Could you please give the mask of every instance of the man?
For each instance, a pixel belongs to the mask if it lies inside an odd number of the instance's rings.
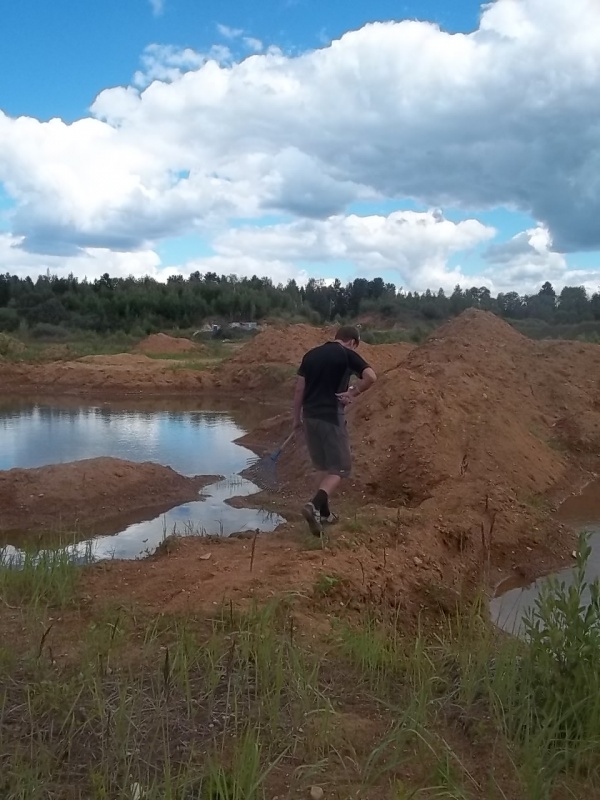
[[[322,536],[322,522],[335,522],[337,518],[329,509],[329,499],[339,486],[342,478],[349,476],[351,471],[351,455],[344,409],[359,395],[370,388],[376,380],[376,373],[357,352],[360,340],[359,330],[353,326],[341,326],[337,332],[334,340],[312,349],[305,354],[299,367],[294,400],[294,429],[303,427],[310,458],[315,469],[321,474],[318,490],[312,500],[303,507],[302,513],[313,535]],[[354,374],[360,379],[349,388],[349,379]]]

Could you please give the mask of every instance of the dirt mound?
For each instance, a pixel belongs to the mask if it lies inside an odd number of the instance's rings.
[[[222,386],[241,386],[252,389],[282,387],[286,382],[288,390],[291,386],[291,381],[304,354],[308,350],[334,338],[335,327],[319,328],[305,324],[298,324],[285,327],[274,328],[270,327],[257,335],[222,366],[217,376]],[[398,364],[413,349],[412,345],[404,344],[370,345],[361,342],[359,353],[379,372],[384,371]]]
[[[39,391],[58,393],[99,395],[105,393],[143,393],[148,396],[211,389],[212,377],[209,372],[185,368],[182,364],[167,360],[154,359],[142,354],[122,353],[124,354],[87,356],[71,361],[61,361],[39,364],[17,364],[4,363],[0,365],[0,383],[4,392],[34,393]]]
[[[515,558],[514,552],[525,547],[564,555],[570,540],[549,517],[546,498],[575,487],[586,469],[597,468],[600,449],[600,346],[575,342],[533,342],[493,315],[472,309],[442,327],[421,346],[409,353],[402,363],[383,374],[375,387],[348,411],[356,467],[354,489],[360,491],[365,501],[396,510],[399,527],[406,519],[421,538],[422,555],[457,576],[481,569],[483,554],[489,552],[500,564]],[[280,473],[290,487],[299,486],[310,472],[304,448],[292,448],[281,457]]]
[[[151,334],[134,347],[134,352],[154,354],[171,354],[191,352],[201,352],[204,348],[188,339],[177,337],[173,337],[163,333]]]
[[[152,510],[153,516],[181,503],[198,499],[198,490],[213,479],[205,476],[190,478],[182,476],[170,468],[152,463],[135,463],[113,458],[96,458],[32,469],[16,469],[0,472],[0,531],[16,530],[42,532],[49,529],[58,531],[75,526],[78,531],[111,532],[118,530],[124,518],[135,517],[139,520],[144,512]]]
[[[0,382],[3,391],[29,393],[41,391],[76,394],[123,393],[142,393],[152,395],[186,393],[192,391],[217,389],[221,392],[260,392],[277,390],[277,397],[289,403],[295,372],[305,351],[334,337],[335,329],[315,328],[307,324],[265,329],[244,345],[236,346],[234,355],[224,361],[208,359],[203,363],[151,358],[142,352],[86,356],[71,360],[58,360],[53,362],[12,364],[7,361],[0,361]],[[360,351],[379,373],[394,367],[413,349],[413,345],[399,344],[372,346],[362,343]],[[157,334],[161,342],[166,339],[183,346],[191,355],[203,352],[203,345]]]

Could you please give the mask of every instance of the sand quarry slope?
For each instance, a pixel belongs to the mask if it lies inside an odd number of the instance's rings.
[[[568,562],[576,537],[549,514],[553,503],[581,486],[600,465],[600,347],[576,342],[532,342],[491,314],[470,310],[439,329],[425,344],[410,351],[392,350],[375,365],[381,377],[375,387],[348,411],[356,473],[334,505],[343,517],[324,550],[308,546],[299,508],[311,491],[310,471],[302,444],[293,446],[281,456],[278,491],[247,499],[284,514],[289,522],[281,532],[258,537],[256,545],[234,538],[218,542],[187,538],[167,559],[159,557],[133,564],[113,562],[87,576],[86,583],[93,598],[128,597],[150,608],[177,612],[201,607],[229,597],[238,602],[292,592],[315,601],[319,609],[390,603],[406,609],[406,621],[424,608],[450,609],[482,588],[490,588],[503,578],[524,580]],[[252,366],[248,360],[293,366],[306,348],[327,338],[328,332],[294,327],[293,346],[286,334],[270,331],[247,346],[246,355],[229,362],[233,374]],[[283,413],[244,438],[267,447],[289,430],[290,416]],[[317,589],[325,575],[329,581],[327,597]]]
[[[199,353],[207,349],[203,346],[193,342],[187,338],[177,337],[173,337],[163,333],[158,333],[150,335],[137,344],[134,348],[134,352],[138,353],[163,355],[183,353]]]
[[[305,351],[334,337],[335,329],[316,328],[306,324],[266,329],[240,348],[233,356],[211,368],[191,369],[187,363],[147,356],[181,353],[200,354],[208,350],[205,346],[162,334],[151,336],[139,343],[133,353],[87,356],[78,359],[36,364],[0,362],[0,388],[6,392],[51,391],[55,393],[89,394],[112,393],[143,393],[157,395],[216,389],[221,392],[265,392],[265,398],[273,400],[272,389],[290,395],[296,370]],[[381,371],[396,365],[411,351],[413,345],[401,344],[371,346],[362,343],[361,352],[377,371]]]
[[[165,394],[192,391],[208,388],[212,379],[207,372],[187,369],[182,365],[169,360],[162,360],[136,353],[123,353],[115,355],[99,355],[85,356],[74,360],[35,364],[18,364],[0,363],[0,385],[3,392],[21,392],[48,391],[57,394],[81,394],[124,393]]]
[[[348,412],[355,463],[355,474],[346,501],[372,510],[374,538],[389,527],[410,544],[410,557],[438,572],[440,585],[458,585],[470,575],[479,577],[486,561],[503,569],[518,561],[520,571],[543,569],[542,561],[559,559],[573,547],[567,532],[548,514],[547,498],[556,498],[580,485],[600,463],[600,346],[575,342],[533,342],[493,315],[472,309],[439,329],[426,343],[410,352],[403,361],[383,374],[375,387]],[[310,470],[303,445],[284,450],[279,471],[283,493],[308,492]],[[278,439],[289,426],[289,416],[264,424],[261,435]]]
[[[102,457],[32,469],[13,469],[0,472],[0,531],[22,530],[33,531],[78,529],[97,532],[115,532],[128,515],[139,522],[140,512],[155,511],[155,515],[180,503],[198,499],[198,490],[214,479],[207,476],[188,478],[167,467],[152,463],[134,463],[114,458]]]
[[[299,324],[281,328],[271,327],[259,333],[222,366],[216,379],[224,387],[242,387],[252,389],[269,389],[277,387],[293,378],[303,356],[306,351],[334,338],[336,328],[318,328],[304,324]],[[404,343],[372,346],[361,342],[360,349],[361,354],[379,373],[399,364],[414,347]]]

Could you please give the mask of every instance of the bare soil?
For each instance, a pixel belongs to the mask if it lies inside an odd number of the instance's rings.
[[[335,328],[316,328],[302,323],[284,328],[270,327],[257,335],[221,367],[215,377],[215,384],[229,390],[237,388],[244,391],[261,389],[266,390],[286,388],[290,391],[295,373],[305,352],[333,338],[335,334]],[[404,343],[372,346],[361,342],[360,349],[361,354],[377,372],[382,372],[400,363],[414,347]]]
[[[305,531],[298,509],[314,489],[303,441],[293,443],[280,459],[278,493],[257,495],[242,502],[274,508],[290,521],[279,532],[258,537],[250,570],[251,542],[235,539],[225,543],[183,541],[169,556],[133,564],[112,563],[96,570],[93,585],[98,595],[122,592],[148,604],[201,606],[231,593],[236,599],[296,591],[310,597],[318,572],[334,575],[339,602],[401,601],[414,613],[425,605],[447,608],[509,577],[530,578],[568,561],[576,535],[551,513],[559,501],[588,481],[598,467],[600,448],[600,346],[575,342],[533,342],[490,313],[471,310],[437,330],[423,345],[360,346],[381,377],[375,387],[348,411],[356,471],[335,504],[343,519],[322,551]],[[198,376],[197,389],[220,383],[221,391],[289,401],[295,368],[305,350],[331,337],[331,331],[302,325],[264,330],[209,376]],[[94,357],[56,366],[54,390],[73,386],[76,379],[90,388],[105,384],[163,389],[166,374],[161,363],[138,354],[113,357]],[[242,442],[262,452],[282,440],[289,430],[290,414],[285,412],[259,425]],[[169,386],[169,391],[194,385],[183,370]],[[62,504],[75,519],[87,507],[73,499]]]
[[[64,393],[80,395],[125,394],[163,395],[209,389],[212,383],[210,374],[189,368],[169,360],[154,359],[142,354],[123,353],[114,355],[92,355],[72,360],[33,364],[0,362],[0,377],[3,392],[18,393],[48,392],[53,394]]]
[[[188,339],[183,337],[173,337],[163,333],[158,333],[150,335],[137,344],[134,349],[134,352],[149,354],[161,354],[194,353],[206,352],[206,348],[200,344],[195,343]]]
[[[145,512],[166,510],[178,504],[198,499],[198,490],[215,479],[211,476],[185,477],[168,467],[152,463],[134,463],[120,459],[103,457],[31,469],[13,469],[0,472],[0,531],[50,529],[56,531],[73,528],[106,532],[114,521],[121,521],[124,514],[138,518]]]
[[[235,348],[231,357],[215,364],[208,359],[202,369],[191,362],[147,357],[147,352],[156,355],[190,354],[190,358],[210,353],[206,347],[189,341],[160,334],[150,337],[136,346],[134,353],[88,356],[66,361],[63,353],[54,361],[36,364],[0,362],[0,385],[5,393],[31,393],[37,391],[59,392],[83,395],[116,394],[172,395],[196,390],[225,392],[238,395],[250,392],[264,392],[264,397],[272,397],[273,388],[283,397],[291,395],[295,372],[305,351],[332,338],[335,332],[334,328],[317,328],[307,325],[295,325],[286,327],[269,327],[241,346]],[[361,352],[377,371],[383,371],[398,364],[413,349],[413,345],[399,344],[372,346],[362,343]]]
[[[410,786],[436,786],[433,775],[420,769],[424,751],[405,743],[394,750],[393,757],[410,755],[394,773],[403,780],[392,787],[385,774],[374,788],[349,787],[348,765],[372,760],[396,719],[388,698],[374,702],[372,690],[363,695],[357,675],[333,655],[331,638],[341,624],[377,619],[376,634],[388,611],[394,622],[393,636],[429,624],[444,632],[439,618],[506,579],[526,580],[570,561],[576,535],[554,511],[559,503],[593,478],[600,468],[600,347],[576,342],[533,342],[491,314],[471,310],[441,328],[421,346],[360,347],[379,374],[379,383],[348,410],[356,471],[334,503],[341,518],[322,542],[308,533],[298,510],[315,487],[302,438],[285,450],[278,465],[279,489],[239,500],[279,512],[289,521],[274,533],[221,539],[169,539],[157,554],[140,561],[105,561],[86,568],[81,575],[80,608],[31,627],[38,670],[46,646],[55,678],[62,658],[66,676],[75,671],[67,660],[83,638],[83,626],[96,617],[111,621],[111,644],[125,608],[135,619],[154,618],[153,633],[173,619],[178,623],[235,611],[272,598],[291,598],[292,617],[283,626],[289,641],[302,641],[320,661],[324,692],[334,687],[336,718],[346,732],[332,748],[337,760],[319,762],[327,797],[365,796],[376,800],[410,793]],[[96,459],[75,464],[0,473],[0,524],[99,521],[116,509],[134,511],[158,497],[173,504],[195,497],[202,479],[186,479],[161,466]],[[14,389],[51,386],[54,392],[92,391],[105,385],[150,394],[188,391],[195,384],[183,369],[167,384],[168,367],[141,355],[123,354],[45,367],[0,364],[0,378]],[[305,349],[329,338],[326,330],[295,326],[264,331],[196,385],[262,399],[268,396],[289,403],[294,370]],[[463,690],[449,682],[452,703],[442,707],[436,694],[435,731],[459,756],[456,762],[469,776],[471,797],[488,797],[488,775],[493,774],[504,798],[525,797],[513,750],[507,751],[485,712],[456,706]],[[264,453],[281,441],[291,428],[288,410],[258,425],[241,441]],[[0,604],[0,629],[6,641],[27,642],[25,620],[13,605]],[[293,792],[289,762],[285,761],[273,771],[268,797],[309,796],[308,786]],[[167,640],[152,663],[152,680],[142,687],[145,698],[161,670],[166,687],[172,653],[178,652]],[[228,699],[238,638],[231,635],[217,663]],[[126,674],[132,674],[147,632],[142,628],[131,633]],[[595,794],[563,785],[551,793],[556,800]],[[319,733],[305,713],[299,730],[310,745]],[[185,758],[201,727],[179,733]],[[86,665],[98,659],[98,643],[85,653]],[[24,715],[26,702],[14,703],[15,716]],[[176,726],[187,717],[168,710]],[[415,698],[409,678],[406,705]],[[311,763],[300,749],[297,764]],[[26,725],[20,738],[33,741]],[[406,679],[393,674],[392,687]],[[164,697],[155,708],[167,708]]]

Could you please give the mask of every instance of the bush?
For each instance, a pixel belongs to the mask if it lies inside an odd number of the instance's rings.
[[[578,745],[596,742],[596,758],[600,750],[600,583],[598,577],[590,582],[586,580],[586,567],[591,551],[587,537],[582,533],[572,583],[568,585],[552,575],[543,586],[533,609],[524,619],[524,631],[529,643],[526,665],[536,717],[541,727],[553,731],[553,742],[566,744],[576,752]]]

